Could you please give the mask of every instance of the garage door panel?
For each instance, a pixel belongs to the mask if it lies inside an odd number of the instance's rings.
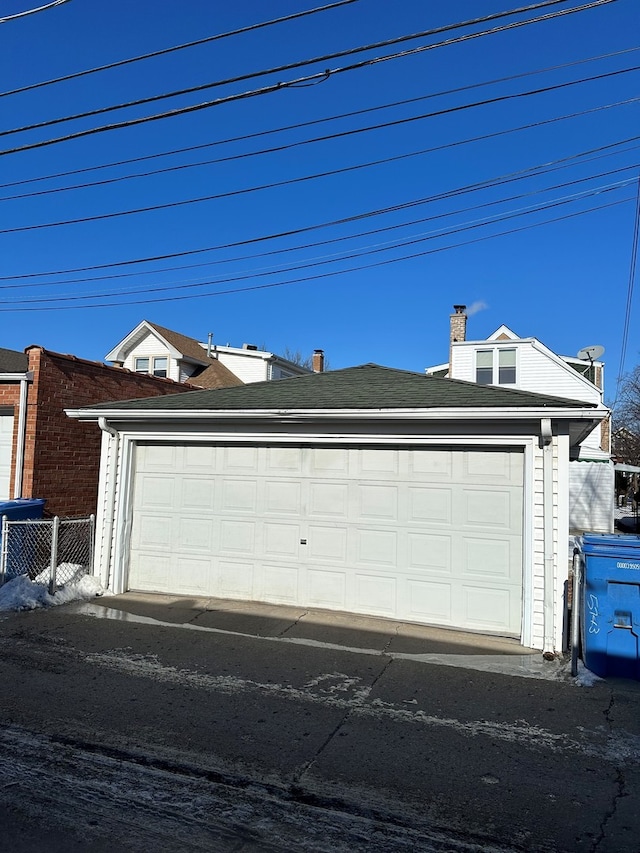
[[[396,531],[392,530],[386,531],[360,528],[353,532],[356,543],[357,564],[368,564],[384,566],[397,566],[397,546],[398,536]]]
[[[520,610],[520,601],[514,599],[512,590],[503,588],[490,588],[479,586],[463,586],[461,598],[462,611],[460,617],[469,628],[477,630],[502,631],[505,624],[509,624]]]
[[[523,452],[443,447],[433,448],[318,447],[209,445],[151,445],[138,447],[134,487],[129,588],[208,595],[332,608],[451,626],[520,635],[522,578]]]
[[[10,479],[13,450],[13,442],[14,418],[13,414],[0,412],[0,499],[9,499],[11,496],[11,488]]]
[[[268,480],[265,484],[265,488],[264,509],[265,513],[280,514],[299,515],[301,502],[301,493],[302,485],[300,481],[282,480]]]
[[[134,549],[163,551],[172,550],[174,540],[173,519],[171,515],[156,514],[145,511],[137,514],[132,543]]]
[[[254,515],[257,511],[258,507],[258,485],[256,480],[252,479],[233,479],[224,477],[221,481],[221,502],[218,509],[221,515],[232,513],[242,513]]]
[[[175,542],[172,547],[176,552],[187,551],[203,551],[208,554],[211,553],[213,545],[213,522],[211,518],[190,518],[185,516],[178,518]]]
[[[223,520],[220,524],[220,552],[235,552],[253,556],[256,550],[256,522],[248,520],[247,521],[233,520]]]
[[[431,488],[425,486],[421,487],[410,487],[408,495],[408,521],[423,524],[450,524],[452,519],[453,496],[450,488]]]
[[[198,513],[207,512],[212,512],[214,508],[215,494],[215,481],[211,478],[198,477],[200,478],[183,477],[180,485],[181,493],[180,504],[182,508]]]
[[[254,584],[254,566],[252,562],[246,562],[226,560],[216,560],[215,575],[217,579],[217,587],[221,596],[240,599],[252,597]]]
[[[277,603],[300,604],[300,569],[296,567],[266,563],[263,567],[261,580],[263,595],[269,596],[264,600],[269,600]]]
[[[300,526],[297,524],[289,524],[269,522],[265,521],[263,525],[264,547],[264,554],[266,558],[279,557],[283,557],[298,558],[300,545]]]
[[[389,575],[356,573],[354,588],[355,597],[353,609],[359,612],[384,614],[390,616],[395,615],[397,608],[396,598],[397,594],[397,578]]]
[[[426,570],[442,574],[451,572],[451,554],[452,548],[450,536],[425,533],[418,533],[411,531],[407,534],[408,550],[407,568],[411,569]]]
[[[311,524],[308,528],[307,548],[310,558],[314,561],[322,562],[327,561],[338,562],[346,565],[348,552],[348,532],[346,527],[326,526]]]
[[[442,624],[451,624],[452,618],[452,588],[450,583],[439,583],[430,581],[414,579],[408,579],[406,584],[407,594],[407,602],[405,607],[404,618],[429,622],[436,622]]]
[[[328,482],[323,483],[313,480],[309,483],[308,496],[308,514],[312,517],[332,517],[346,519],[348,514],[349,502],[349,487],[346,483]]]
[[[326,568],[309,569],[307,576],[307,593],[310,606],[325,607],[344,610],[348,608],[346,595],[347,581],[345,572],[337,571]]]
[[[398,491],[396,487],[376,484],[359,484],[357,488],[359,511],[361,519],[368,519],[398,521]]]

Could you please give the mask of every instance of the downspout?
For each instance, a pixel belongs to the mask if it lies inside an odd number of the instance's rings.
[[[103,563],[103,569],[102,584],[105,589],[109,588],[112,552],[112,546],[114,522],[114,512],[117,481],[117,469],[120,433],[110,425],[105,417],[98,417],[98,424],[101,430],[109,435],[112,439],[110,458],[113,468],[109,473],[107,499],[105,509],[104,542],[106,559]]]
[[[549,660],[555,658],[554,641],[554,621],[555,601],[554,568],[553,515],[553,439],[551,418],[541,418],[541,441],[543,452],[543,515],[544,567],[544,636],[543,657]]]
[[[20,380],[20,391],[18,416],[17,444],[16,449],[13,497],[21,499],[22,495],[24,468],[24,461],[26,440],[27,418],[28,384],[33,381],[34,375],[32,371],[28,371]]]

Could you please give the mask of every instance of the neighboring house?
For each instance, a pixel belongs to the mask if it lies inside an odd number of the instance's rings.
[[[607,414],[596,404],[427,376],[369,364],[276,382],[68,410],[67,414],[83,423],[98,423],[104,432],[97,526],[96,571],[114,594],[134,590],[251,600],[339,610],[517,637],[526,646],[551,651],[562,647],[567,558],[569,453]]]
[[[62,516],[87,515],[96,512],[101,436],[94,428],[68,419],[64,410],[70,406],[82,406],[108,401],[181,393],[189,389],[168,380],[138,375],[102,364],[48,351],[38,346],[29,346],[24,353],[0,348],[0,500],[19,498],[45,498],[45,512]]]
[[[595,405],[603,411],[603,418],[591,433],[570,448],[571,462],[569,473],[570,503],[570,527],[572,532],[592,531],[612,532],[614,522],[614,473],[611,458],[609,411],[603,403],[604,366],[601,362],[558,355],[534,337],[521,338],[504,325],[484,340],[466,340],[467,317],[464,305],[457,305],[450,317],[450,335],[449,362],[425,369],[428,375],[442,376],[510,389],[551,394]]]
[[[259,350],[256,345],[246,344],[241,348],[203,343],[144,320],[106,355],[106,360],[135,372],[167,377],[202,388],[211,389],[261,381],[287,378],[309,374],[310,370],[269,352]],[[322,351],[316,350],[313,357],[313,370],[320,373],[323,369],[324,358]]]

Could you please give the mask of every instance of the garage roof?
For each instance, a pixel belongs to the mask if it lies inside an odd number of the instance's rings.
[[[307,410],[372,409],[493,408],[595,408],[594,404],[540,394],[437,377],[369,364],[281,380],[255,383],[238,387],[196,391],[175,395],[99,404],[85,409],[87,413],[93,409],[127,411],[190,411]]]

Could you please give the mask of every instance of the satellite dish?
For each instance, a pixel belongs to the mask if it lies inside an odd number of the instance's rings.
[[[603,354],[605,350],[603,346],[597,345],[592,345],[580,349],[577,354],[577,358],[590,361],[591,362],[600,358]]]

